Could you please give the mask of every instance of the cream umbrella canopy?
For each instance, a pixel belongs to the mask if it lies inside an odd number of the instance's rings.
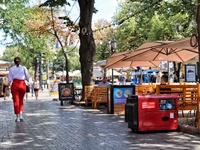
[[[93,72],[93,77],[103,77],[103,73],[100,71],[96,69],[94,69]]]
[[[114,76],[118,76],[123,75],[121,73],[115,70],[113,70],[113,74]],[[110,69],[106,71],[106,76],[112,76],[112,70]]]
[[[139,61],[141,60],[133,61],[135,60],[131,61],[123,61],[124,59],[128,57],[130,52],[118,52],[120,53],[115,53],[108,58],[107,57],[106,64],[105,68],[109,69],[112,68],[126,68],[138,66],[147,67],[158,67],[160,63],[160,61]]]
[[[137,60],[141,60],[148,61],[146,60],[153,61],[168,61],[185,62],[197,56],[198,56],[198,49],[190,46],[190,38],[185,38],[180,40],[174,41],[163,41],[147,42],[145,43],[134,51],[133,51],[123,60],[126,61]],[[169,74],[169,68],[168,70],[168,76]]]
[[[3,67],[8,67],[12,65],[13,63],[6,61],[0,60],[0,68]]]
[[[115,53],[110,56],[110,57],[106,59],[106,63],[105,68],[109,68],[107,67],[113,64],[126,57],[127,56],[127,52],[118,52],[120,53]]]
[[[138,60],[149,61],[170,61],[185,62],[197,56],[198,54],[198,49],[190,46],[190,38],[185,38],[180,40],[174,41],[163,41],[147,42],[135,50],[129,53],[129,55],[123,60],[126,61],[130,61],[134,60],[134,61]]]

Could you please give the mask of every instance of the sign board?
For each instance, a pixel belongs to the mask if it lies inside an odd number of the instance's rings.
[[[194,64],[189,64],[185,65],[185,82],[196,82],[196,65]]]
[[[50,95],[58,95],[58,85],[59,81],[55,80],[50,80],[49,87],[50,85]]]
[[[131,95],[135,94],[135,85],[111,85],[110,92],[110,101],[108,109],[108,113],[115,114],[120,114],[124,113],[125,106],[126,102],[128,96]]]
[[[59,92],[59,100],[62,100],[60,101],[65,100],[74,100],[74,87],[73,83],[60,83],[58,84]]]

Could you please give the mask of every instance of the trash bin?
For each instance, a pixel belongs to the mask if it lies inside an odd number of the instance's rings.
[[[125,106],[125,122],[129,123],[128,124],[128,128],[135,129],[133,130],[138,130],[138,96],[136,95],[131,95],[127,98]]]
[[[133,132],[134,131],[146,131],[167,130],[177,130],[178,128],[178,107],[177,103],[179,98],[175,95],[163,94],[159,94],[161,95],[131,95],[131,96],[127,98],[127,101],[125,105],[125,120],[128,124],[128,128],[131,128]]]

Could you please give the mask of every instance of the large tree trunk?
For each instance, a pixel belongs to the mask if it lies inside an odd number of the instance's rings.
[[[80,30],[79,36],[80,40],[80,48],[79,50],[81,67],[82,79],[82,83],[83,87],[86,85],[90,85],[92,84],[93,68],[93,62],[94,56],[96,52],[92,29],[91,27],[92,23],[92,18],[94,7],[94,0],[78,0],[79,5],[80,9],[80,20],[79,24]]]

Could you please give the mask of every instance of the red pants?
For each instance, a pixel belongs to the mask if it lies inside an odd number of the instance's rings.
[[[20,113],[23,109],[24,105],[23,103],[25,92],[26,94],[26,85],[24,80],[22,80],[14,79],[11,86],[11,90],[13,101],[14,106],[14,110],[15,114],[20,114]]]

